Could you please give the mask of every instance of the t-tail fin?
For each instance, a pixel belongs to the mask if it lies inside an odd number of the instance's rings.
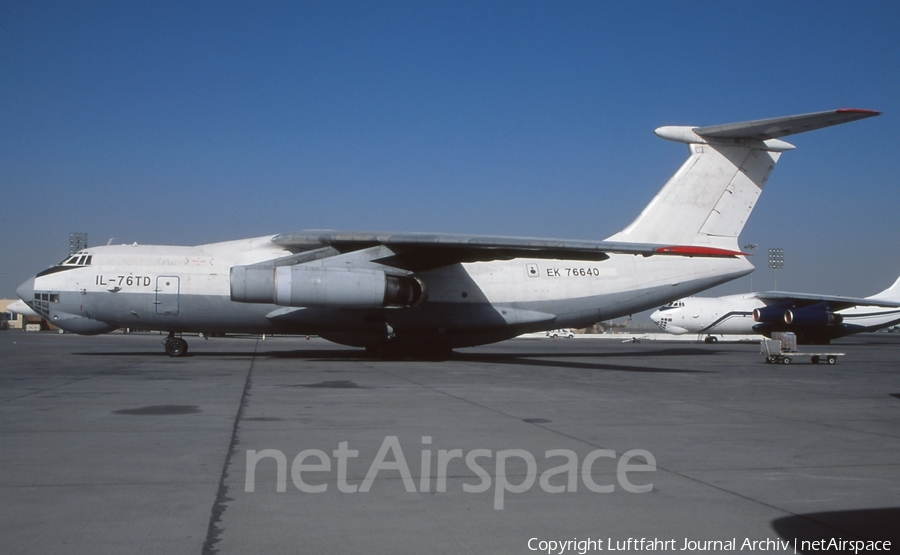
[[[690,156],[633,223],[607,240],[612,241],[706,246],[737,251],[739,236],[781,152],[793,149],[792,145],[777,138],[879,115],[876,111],[852,109],[838,110],[707,127],[668,126],[658,128],[655,132],[660,137],[689,145]]]

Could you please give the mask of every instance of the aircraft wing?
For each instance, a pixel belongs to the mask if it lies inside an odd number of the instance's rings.
[[[832,310],[836,311],[857,306],[900,307],[900,301],[893,301],[884,299],[872,298],[859,298],[839,296],[819,295],[799,293],[781,292],[763,292],[752,295],[768,304],[772,303],[793,302],[800,307],[820,303],[828,303]]]
[[[711,257],[734,257],[746,254],[737,251],[692,245],[673,245],[621,242],[443,234],[345,232],[311,230],[277,235],[272,238],[273,243],[297,254],[329,247],[341,254],[378,246],[385,246],[394,254],[375,260],[379,263],[415,272],[423,271],[456,263],[503,260],[518,258],[556,259],[599,261],[609,258],[609,254],[627,254],[647,256],[657,255]]]

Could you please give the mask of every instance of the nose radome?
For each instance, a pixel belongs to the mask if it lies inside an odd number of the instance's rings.
[[[33,276],[23,283],[16,289],[16,293],[18,297],[27,303],[33,302],[34,298],[34,287],[35,279]]]

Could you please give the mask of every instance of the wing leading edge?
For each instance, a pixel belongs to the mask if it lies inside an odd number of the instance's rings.
[[[872,297],[868,298],[860,298],[840,296],[819,295],[799,293],[781,292],[763,292],[752,295],[762,301],[774,303],[791,302],[801,306],[815,304],[824,302],[829,304],[832,310],[840,310],[857,306],[884,307],[900,307],[900,301],[894,301]]]
[[[743,256],[742,252],[700,246],[600,241],[572,240],[446,234],[339,232],[327,230],[313,230],[276,235],[271,239],[273,243],[295,253],[330,247],[341,253],[351,252],[377,246],[385,246],[395,254],[378,260],[382,264],[413,271],[423,271],[456,263],[477,262],[523,258],[603,261],[611,254],[625,254],[646,256],[729,257]]]

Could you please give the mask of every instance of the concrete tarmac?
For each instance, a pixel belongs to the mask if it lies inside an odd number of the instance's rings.
[[[163,354],[162,335],[138,334],[91,337],[7,331],[0,333],[0,547],[3,553],[79,554],[166,553],[579,553],[600,551],[713,552],[742,551],[795,552],[826,552],[816,541],[892,541],[891,551],[900,547],[900,334],[865,334],[813,349],[847,353],[836,365],[812,364],[798,356],[791,365],[766,365],[755,344],[526,339],[459,351],[447,362],[379,361],[320,339],[243,337],[204,339],[189,336],[189,356],[175,360]],[[866,554],[886,545],[865,542]]]

